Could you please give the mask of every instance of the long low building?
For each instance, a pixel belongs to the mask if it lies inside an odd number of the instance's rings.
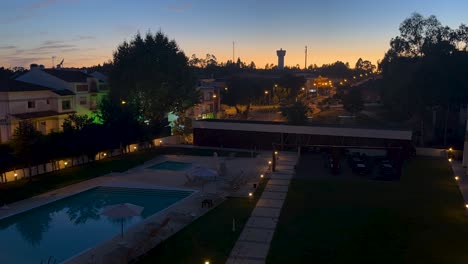
[[[269,122],[226,120],[198,120],[193,122],[194,145],[204,146],[257,149],[270,149],[274,146],[281,149],[293,147],[304,146],[352,147],[371,148],[394,148],[407,149],[411,148],[412,136],[412,130],[384,129],[380,129],[356,127],[347,127],[336,125],[318,125],[296,126],[280,122]]]

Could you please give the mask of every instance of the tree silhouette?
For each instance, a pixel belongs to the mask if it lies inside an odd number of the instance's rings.
[[[119,105],[123,102],[128,105],[132,105],[136,112],[135,118],[142,121],[159,122],[164,119],[167,112],[180,112],[195,104],[199,100],[195,87],[195,81],[188,64],[188,59],[175,42],[159,31],[155,35],[149,32],[143,37],[138,33],[131,41],[122,43],[113,54],[113,64],[109,75],[110,89],[110,97],[113,104]]]

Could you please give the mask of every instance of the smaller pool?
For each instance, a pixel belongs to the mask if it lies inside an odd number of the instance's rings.
[[[149,167],[148,168],[148,169],[159,170],[165,170],[180,171],[185,170],[191,167],[192,165],[191,163],[172,161],[164,161],[164,162],[153,165]]]

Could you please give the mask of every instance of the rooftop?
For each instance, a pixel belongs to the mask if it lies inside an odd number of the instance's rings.
[[[52,89],[44,86],[32,84],[24,82],[11,79],[3,79],[5,80],[0,80],[0,92],[13,92],[34,91],[41,91],[50,90]]]
[[[54,76],[67,82],[87,82],[87,78],[91,77],[93,77],[83,72],[77,70],[57,69],[43,69],[42,71]]]

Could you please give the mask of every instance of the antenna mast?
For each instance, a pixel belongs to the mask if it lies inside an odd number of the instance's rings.
[[[232,48],[232,62],[235,63],[234,59],[235,61],[235,43],[233,40],[232,45],[233,45]]]
[[[307,69],[307,46],[305,46],[305,69]]]
[[[52,56],[52,67],[50,68],[55,68],[55,60],[56,56]]]

